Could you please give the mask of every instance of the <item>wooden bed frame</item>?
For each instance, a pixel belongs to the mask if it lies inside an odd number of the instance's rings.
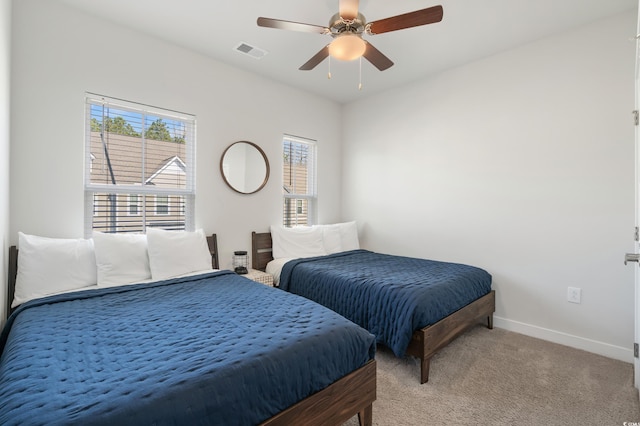
[[[411,341],[408,346],[406,354],[420,359],[421,365],[420,379],[422,384],[427,382],[429,377],[430,360],[438,351],[476,324],[486,322],[488,328],[493,329],[493,314],[495,310],[495,289],[491,292],[444,318],[436,323],[414,331]],[[252,232],[252,268],[258,270],[265,271],[267,263],[273,260],[272,253],[272,241],[270,232],[260,233]]]
[[[371,360],[367,364],[343,377],[324,389],[302,400],[262,423],[266,426],[284,426],[294,424],[302,424],[312,426],[322,426],[330,424],[343,424],[357,414],[360,426],[373,426],[372,405],[376,398],[376,360]],[[14,297],[18,263],[18,250],[16,246],[10,246],[9,251],[7,306],[7,312],[12,313],[11,303]],[[206,238],[212,258],[212,266],[215,270],[219,268],[217,241],[217,236],[214,234]]]

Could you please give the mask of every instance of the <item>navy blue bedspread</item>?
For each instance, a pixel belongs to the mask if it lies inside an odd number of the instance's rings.
[[[302,298],[254,282],[227,271],[213,273],[149,284],[144,284],[65,294],[29,302],[19,307],[9,319],[0,339],[0,424],[41,425],[67,424],[88,425],[252,425],[265,420],[365,364],[376,353],[374,336],[328,309]]]
[[[326,306],[368,330],[376,336],[377,342],[389,347],[398,358],[404,356],[414,331],[437,322],[491,291],[492,276],[484,270],[468,265],[389,255],[362,250],[356,250],[318,257],[298,259],[287,262],[282,269],[280,277],[280,288],[305,297]]]

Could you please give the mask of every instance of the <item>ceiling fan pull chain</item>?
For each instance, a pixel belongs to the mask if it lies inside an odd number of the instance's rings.
[[[328,59],[328,73],[327,78],[330,79],[331,79],[331,56],[329,56]]]
[[[358,89],[361,90],[362,88],[362,57],[360,57],[359,60],[359,84]]]

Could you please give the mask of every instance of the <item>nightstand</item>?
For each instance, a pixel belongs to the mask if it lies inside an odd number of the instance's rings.
[[[273,286],[273,277],[272,275],[262,271],[253,269],[249,269],[247,274],[240,275],[243,276],[254,281],[270,286]]]

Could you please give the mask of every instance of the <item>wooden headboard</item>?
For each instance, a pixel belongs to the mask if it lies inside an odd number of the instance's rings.
[[[273,260],[272,251],[272,240],[270,232],[262,233],[256,233],[255,230],[252,234],[252,268],[261,271],[265,271],[267,263]]]
[[[6,303],[7,309],[7,316],[13,312],[11,305],[14,298],[18,264],[18,250],[16,246],[10,246],[9,251],[8,280],[7,299]],[[217,234],[213,234],[207,237],[207,242],[212,259],[212,269],[219,269],[219,263],[217,241]]]
[[[17,273],[17,264],[18,250],[16,246],[10,246],[9,249],[8,280],[8,284],[6,306],[7,308],[6,313],[7,317],[11,314],[13,310],[11,307],[13,300],[15,292],[15,285]]]
[[[215,234],[211,234],[213,235],[207,236],[207,242],[212,259],[212,268],[215,269],[219,269],[218,247],[217,244],[217,235]]]

